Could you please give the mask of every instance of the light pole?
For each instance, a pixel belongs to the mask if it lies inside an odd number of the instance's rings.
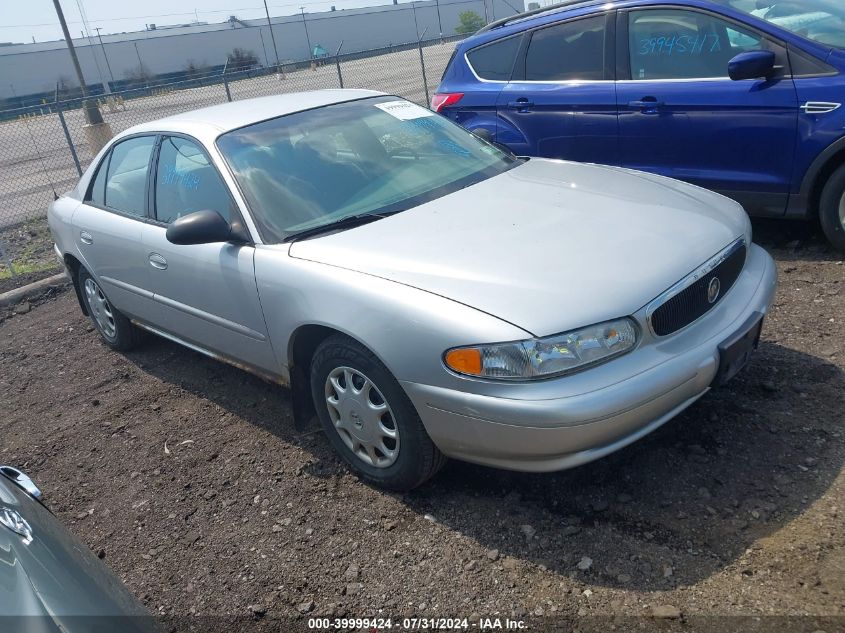
[[[63,33],[72,61],[80,86],[83,99],[83,108],[87,122],[91,125],[104,124],[102,116],[96,104],[90,101],[84,77],[64,16],[59,0],[53,0],[54,5]]]
[[[276,63],[276,67],[277,73],[280,72],[280,64],[279,57],[272,25],[266,0],[264,2],[265,12],[275,55]]]
[[[435,0],[436,4],[437,13],[438,21],[439,33],[441,41],[443,40],[442,26],[441,15],[440,11],[439,0]]]
[[[114,82],[114,78],[103,42],[102,38],[100,33],[101,29],[99,26],[94,29],[97,33],[100,45],[106,62],[107,68],[109,72],[111,82]]]
[[[310,41],[310,39],[307,27],[307,23],[304,12],[304,7],[300,7],[305,32],[308,49],[309,60],[313,58],[313,53]]]

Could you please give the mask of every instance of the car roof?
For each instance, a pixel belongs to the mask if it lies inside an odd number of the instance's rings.
[[[119,135],[123,136],[146,132],[174,132],[200,136],[218,136],[222,133],[258,122],[293,113],[342,102],[371,97],[384,96],[385,93],[370,90],[348,89],[329,89],[312,91],[289,93],[236,101],[193,110],[134,126]]]

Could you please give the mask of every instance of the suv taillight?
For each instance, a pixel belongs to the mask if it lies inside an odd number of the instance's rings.
[[[463,99],[464,93],[437,93],[439,94],[434,94],[431,100],[431,109],[435,112],[440,112],[445,107],[451,106]]]

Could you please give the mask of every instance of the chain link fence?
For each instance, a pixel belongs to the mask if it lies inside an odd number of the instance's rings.
[[[268,95],[331,88],[367,88],[401,96],[422,105],[428,104],[460,36],[405,44],[344,55],[341,47],[334,55],[298,62],[285,63],[278,67],[219,73],[170,84],[143,86],[98,98],[97,103],[104,121],[115,135],[134,125],[210,105]],[[0,293],[61,269],[52,251],[52,241],[46,221],[46,209],[54,198],[73,187],[96,153],[86,133],[86,122],[82,99],[63,100],[56,98],[53,103],[44,103],[38,106],[0,112]]]

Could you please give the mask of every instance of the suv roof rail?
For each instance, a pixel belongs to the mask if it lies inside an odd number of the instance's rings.
[[[601,0],[561,0],[560,2],[517,14],[496,20],[486,25],[477,31],[476,34],[481,34],[517,21],[548,12],[550,13],[556,10],[570,7],[581,4],[587,5],[594,2],[598,2]]]

